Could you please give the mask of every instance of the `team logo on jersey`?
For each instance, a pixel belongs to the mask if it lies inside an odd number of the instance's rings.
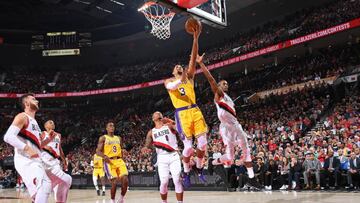
[[[41,131],[41,130],[38,125],[34,124],[31,124],[33,132],[34,131],[42,132]]]
[[[166,135],[170,134],[169,129],[165,129],[165,130],[160,131],[156,133],[154,133],[154,137],[156,138]]]

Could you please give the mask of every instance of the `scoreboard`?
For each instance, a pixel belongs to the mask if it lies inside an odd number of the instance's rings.
[[[31,50],[41,50],[43,56],[55,56],[76,55],[80,55],[80,49],[84,47],[91,47],[92,45],[91,33],[87,32],[80,33],[75,31],[68,31],[64,32],[50,32],[43,34],[32,35]]]

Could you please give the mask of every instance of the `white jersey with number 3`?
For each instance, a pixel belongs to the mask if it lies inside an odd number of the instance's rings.
[[[173,152],[178,150],[177,140],[176,136],[167,125],[165,125],[160,128],[154,128],[152,129],[152,133],[153,145],[156,147],[156,151],[158,155],[161,154],[168,154],[169,152]]]

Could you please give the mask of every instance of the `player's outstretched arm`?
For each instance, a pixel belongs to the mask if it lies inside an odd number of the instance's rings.
[[[217,82],[216,81],[211,74],[203,62],[203,60],[204,54],[201,56],[197,55],[197,60],[196,60],[199,65],[200,65],[201,69],[203,72],[205,76],[210,84],[212,90],[215,95],[215,99],[217,97],[223,97],[224,93],[223,92],[218,86]]]
[[[99,139],[97,147],[96,152],[97,155],[103,158],[104,161],[109,162],[110,162],[109,156],[108,158],[104,153],[103,154],[105,141],[105,136],[101,136]]]
[[[65,155],[62,148],[61,141],[60,143],[60,147],[59,145],[60,153],[60,157],[63,163],[64,170],[68,169],[67,168],[67,164],[68,166],[66,159],[65,160]]]
[[[193,41],[192,50],[190,57],[189,68],[187,72],[187,75],[189,79],[193,79],[195,75],[196,67],[196,59],[198,55],[198,49],[199,47],[198,42],[201,31],[201,29],[197,29],[199,30],[195,30],[193,37]]]

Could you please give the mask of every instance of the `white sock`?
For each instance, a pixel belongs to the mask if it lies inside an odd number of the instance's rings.
[[[197,158],[196,161],[196,166],[199,170],[200,169],[203,167],[202,165],[204,158]]]
[[[105,185],[103,185],[102,188],[103,191],[105,191]]]
[[[100,190],[99,189],[98,185],[95,185],[96,190]]]
[[[190,168],[189,163],[185,163],[183,160],[184,171],[185,173],[189,173],[190,172]]]
[[[162,203],[167,203],[167,200],[162,200]]]
[[[177,201],[177,203],[183,203],[183,201]]]
[[[116,203],[115,200],[116,199],[111,199],[111,203]]]
[[[254,178],[254,174],[253,167],[249,167],[251,168],[247,168],[248,175],[250,179],[253,178]]]

